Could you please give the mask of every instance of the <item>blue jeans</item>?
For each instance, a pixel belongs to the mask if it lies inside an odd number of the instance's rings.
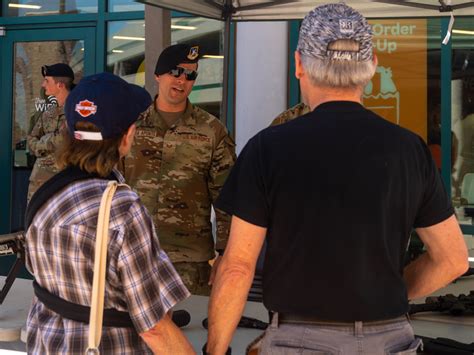
[[[397,319],[392,322],[386,322],[379,324],[372,322],[355,322],[347,325],[315,324],[301,324],[287,323],[279,324],[277,312],[274,314],[272,322],[266,330],[260,350],[260,354],[278,355],[303,354],[308,355],[325,354],[329,355],[342,354],[371,354],[375,355],[392,354],[404,355],[415,354],[418,348],[422,346],[421,340],[415,339],[413,330],[407,318]]]

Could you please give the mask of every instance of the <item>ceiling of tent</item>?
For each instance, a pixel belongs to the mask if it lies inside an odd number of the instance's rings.
[[[265,20],[282,20],[303,18],[311,9],[320,4],[325,4],[332,1],[324,0],[231,0],[235,11],[232,15],[232,20],[242,21]],[[448,16],[449,12],[439,12],[440,3],[434,0],[348,0],[344,2],[358,10],[368,18],[428,17]],[[223,4],[226,0],[137,0],[144,3],[172,10],[184,12],[215,19],[224,19],[223,10]],[[474,1],[460,0],[443,1],[453,7],[454,15],[474,15]]]

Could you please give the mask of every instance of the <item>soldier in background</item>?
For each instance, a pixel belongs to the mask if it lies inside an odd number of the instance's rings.
[[[44,79],[42,85],[47,96],[52,96],[56,97],[58,105],[51,107],[41,115],[28,135],[27,140],[29,150],[36,158],[30,178],[28,193],[28,202],[36,190],[46,181],[58,172],[58,168],[56,166],[54,154],[62,140],[60,130],[65,127],[64,104],[69,93],[73,86],[74,74],[70,66],[61,62],[50,66],[46,65],[41,68]]]
[[[222,256],[229,233],[230,217],[216,209],[216,244],[214,244],[210,219],[212,206],[235,160],[235,146],[226,129],[217,118],[190,103],[188,97],[193,87],[197,74],[199,51],[198,46],[190,46],[183,43],[167,47],[160,55],[155,68],[155,78],[158,84],[158,93],[153,103],[137,123],[137,131],[131,153],[123,162],[123,168],[125,179],[137,192],[152,216],[160,238],[160,244],[169,256],[188,289],[194,294],[208,295],[214,274],[220,260],[219,255],[215,260],[212,270],[208,260],[215,258],[215,252]]]
[[[311,110],[309,106],[308,106],[303,102],[301,102],[294,106],[281,113],[274,119],[270,125],[270,126],[274,126],[288,122],[292,120],[293,119],[308,113],[312,111]]]

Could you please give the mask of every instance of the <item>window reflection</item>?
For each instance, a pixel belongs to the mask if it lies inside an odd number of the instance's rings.
[[[117,21],[109,22],[108,27],[107,62],[107,71],[111,72],[121,77],[131,83],[141,86],[145,86],[145,29],[143,20],[135,21]]]
[[[43,15],[71,14],[84,13],[95,13],[98,9],[98,0],[37,0],[33,1],[29,0],[8,0],[7,11],[7,16],[12,17],[32,16]]]
[[[65,63],[69,64],[75,73],[75,83],[79,82],[83,74],[84,54],[84,41],[54,41],[32,42],[16,42],[14,49],[14,71],[13,104],[13,135],[14,167],[32,167],[32,157],[29,153],[26,143],[26,137],[45,110],[58,103],[54,96],[47,97],[41,90],[41,85],[43,78],[41,72],[41,67],[46,64]]]
[[[458,218],[462,224],[472,224],[474,215],[474,23],[473,18],[463,18],[456,22],[453,29],[452,56],[452,130],[454,145],[452,183],[453,201],[457,212]]]
[[[201,57],[198,68],[199,74],[190,97],[190,101],[219,118],[222,96],[223,60],[223,22],[197,17],[176,17],[171,20],[171,44],[186,43],[200,46]],[[141,20],[136,21],[114,21],[108,23],[107,71],[120,76],[129,82],[141,86],[145,86],[145,23]]]
[[[115,12],[134,11],[144,11],[144,4],[136,2],[133,0],[109,0],[109,6],[108,8],[109,12]]]

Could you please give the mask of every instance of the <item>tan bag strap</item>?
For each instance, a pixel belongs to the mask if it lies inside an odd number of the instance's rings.
[[[112,199],[118,186],[128,186],[124,184],[120,184],[116,181],[109,181],[107,187],[103,193],[99,209],[96,238],[94,262],[94,271],[91,298],[91,308],[89,322],[88,347],[85,354],[99,354],[98,347],[100,343],[102,333],[103,315],[105,292],[105,282],[108,238],[109,222]]]

